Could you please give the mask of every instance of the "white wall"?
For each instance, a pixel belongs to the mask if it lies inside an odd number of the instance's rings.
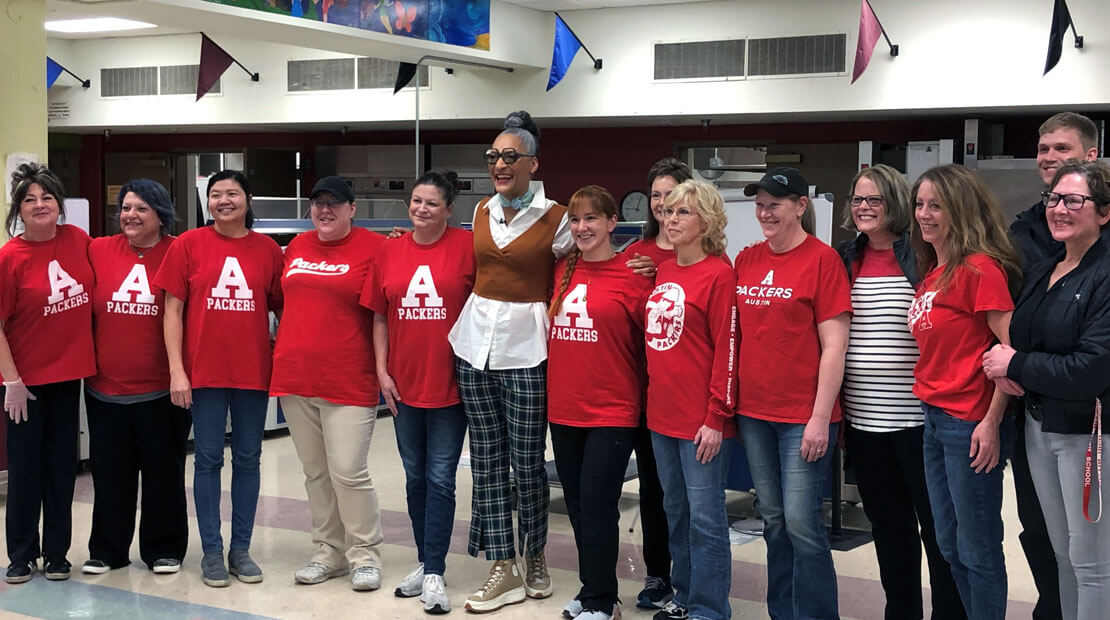
[[[1110,23],[1110,1],[1073,0],[1068,4],[1088,47],[1076,51],[1066,39],[1061,63],[1046,78],[1042,76],[1052,4],[1044,0],[937,0],[931,1],[875,0],[872,4],[902,55],[891,59],[881,39],[869,69],[855,85],[849,84],[858,20],[859,0],[739,0],[735,1],[564,12],[565,19],[606,66],[598,73],[581,52],[562,84],[546,94],[547,70],[523,68],[512,74],[459,68],[452,77],[433,67],[430,89],[421,92],[421,119],[445,121],[493,121],[512,109],[527,109],[542,119],[600,118],[620,122],[637,117],[685,116],[735,122],[771,119],[827,118],[935,110],[962,111],[1032,108],[1050,109],[1106,106],[1110,101],[1110,80],[1103,79],[1110,57],[1105,25]],[[52,131],[149,126],[211,129],[217,126],[342,123],[356,128],[379,122],[408,123],[413,119],[413,91],[334,91],[326,93],[285,93],[287,59],[339,57],[343,54],[241,39],[217,41],[263,79],[253,84],[235,65],[224,75],[222,95],[208,96],[194,104],[192,96],[100,99],[99,68],[153,64],[194,64],[198,59],[199,35],[48,41],[50,55],[95,83],[87,92],[71,87],[50,89],[50,102],[68,102],[71,118],[50,123]],[[847,74],[833,77],[738,80],[725,82],[655,83],[652,78],[653,43],[725,38],[804,35],[847,32]],[[491,18],[491,45],[532,46],[522,58],[550,57],[552,25],[549,16],[495,1]]]

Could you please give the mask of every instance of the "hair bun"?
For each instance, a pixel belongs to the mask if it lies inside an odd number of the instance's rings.
[[[510,113],[505,119],[504,124],[505,129],[519,128],[528,132],[538,139],[540,135],[540,130],[528,112],[523,110]]]
[[[458,181],[458,175],[455,171],[451,170],[446,170],[441,172],[448,182],[457,187]]]
[[[13,172],[11,180],[13,185],[17,185],[37,175],[49,171],[45,165],[34,162],[20,164],[17,169]]]

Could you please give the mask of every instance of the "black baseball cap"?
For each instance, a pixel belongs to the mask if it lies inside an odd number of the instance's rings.
[[[355,202],[355,197],[352,189],[349,183],[344,179],[335,175],[322,178],[317,181],[312,190],[309,197],[312,199],[322,192],[328,192],[340,200],[346,203],[351,203]]]
[[[809,185],[797,169],[789,167],[779,167],[768,171],[760,181],[748,184],[744,190],[744,194],[748,196],[755,195],[759,189],[763,189],[773,196],[781,198],[789,195],[808,196]]]

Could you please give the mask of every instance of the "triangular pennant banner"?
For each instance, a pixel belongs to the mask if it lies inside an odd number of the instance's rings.
[[[882,29],[875,14],[867,0],[862,0],[861,7],[859,29],[851,84],[855,82],[862,74],[868,66],[876,44],[881,35]]]
[[[200,61],[198,75],[196,100],[199,101],[211,89],[234,60],[228,53],[203,33],[201,33],[202,39]]]
[[[60,76],[64,69],[61,65],[49,57],[46,57],[46,81],[48,90],[53,85]]]
[[[1061,58],[1063,42],[1068,29],[1072,23],[1069,10],[1065,0],[1055,0],[1051,26],[1044,75],[1054,68]]]
[[[395,94],[408,85],[412,81],[416,74],[417,68],[416,64],[404,62],[399,62],[398,73],[395,83],[394,94]]]
[[[555,15],[555,33],[553,47],[553,55],[548,84],[546,90],[549,91],[559,83],[566,74],[575,56],[582,46],[578,39],[559,15]]]

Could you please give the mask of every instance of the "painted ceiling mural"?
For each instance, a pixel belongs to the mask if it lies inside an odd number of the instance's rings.
[[[489,51],[490,0],[206,0],[219,4],[286,15],[352,27],[370,31],[431,41]]]

